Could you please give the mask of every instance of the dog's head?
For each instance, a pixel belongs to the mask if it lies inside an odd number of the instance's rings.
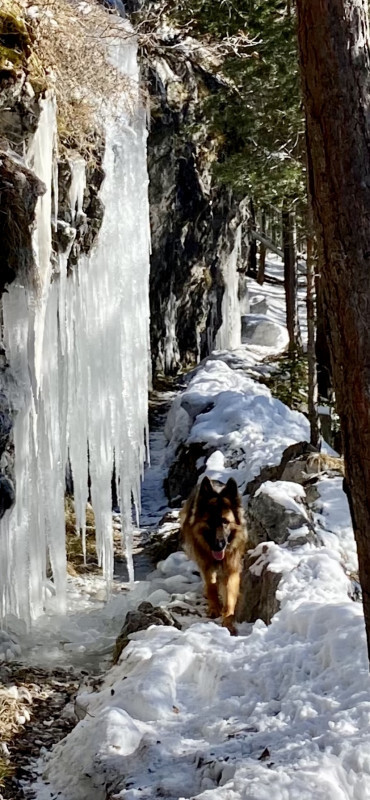
[[[218,490],[206,475],[200,484],[197,501],[198,529],[211,550],[213,558],[217,561],[223,561],[227,548],[231,545],[242,523],[242,511],[240,497],[235,479],[230,478],[225,485]]]

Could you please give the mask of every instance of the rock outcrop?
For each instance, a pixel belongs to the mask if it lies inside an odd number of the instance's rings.
[[[159,39],[156,52],[149,52],[144,62],[152,105],[148,147],[149,186],[152,241],[151,274],[151,341],[154,372],[174,373],[181,367],[195,364],[214,348],[217,334],[222,322],[222,303],[229,259],[234,255],[241,278],[240,294],[246,293],[242,277],[247,265],[248,246],[246,236],[247,205],[213,179],[213,164],[217,160],[220,143],[213,138],[201,114],[201,98],[219,90],[222,84],[207,48],[187,37],[186,42],[178,33],[170,32]],[[242,223],[244,229],[241,237],[239,227]]]
[[[165,625],[180,628],[179,624],[167,610],[158,606],[154,606],[149,602],[142,602],[136,610],[127,612],[124,624],[116,641],[113,656],[113,663],[117,663],[123,650],[128,645],[130,634],[140,631],[145,630],[152,625]]]

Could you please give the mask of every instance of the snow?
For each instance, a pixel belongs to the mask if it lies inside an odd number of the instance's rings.
[[[224,800],[273,796],[279,800],[325,798],[352,800],[368,800],[370,789],[370,686],[361,606],[348,599],[348,582],[337,556],[325,548],[290,552],[270,543],[270,548],[280,552],[280,563],[271,555],[272,566],[284,574],[278,590],[281,607],[269,627],[258,621],[248,634],[234,638],[213,622],[197,622],[183,631],[157,626],[133,635],[118,664],[108,672],[100,691],[80,694],[79,703],[88,713],[67,738],[55,747],[37,787],[38,800],[48,800],[58,794],[61,800],[83,800],[88,796],[104,798],[109,790],[114,798],[130,800],[160,796],[175,800],[184,798]],[[160,568],[168,575],[188,564],[183,553],[174,554]]]
[[[303,414],[289,409],[272,395],[267,387],[254,381],[241,370],[233,369],[221,358],[219,360],[207,359],[191,380],[182,395],[176,400],[168,421],[166,432],[169,439],[169,458],[172,458],[182,436],[186,444],[201,443],[228,455],[224,470],[217,468],[218,478],[225,480],[232,475],[243,490],[248,481],[260,473],[262,466],[279,464],[284,448],[295,442],[309,440],[309,424]],[[194,425],[188,431],[192,420]],[[184,419],[185,410],[188,418]],[[213,470],[212,461],[209,468]]]
[[[304,487],[296,483],[278,480],[276,481],[265,481],[257,490],[253,496],[256,497],[263,493],[280,505],[281,505],[286,509],[307,517],[307,513],[301,501],[304,500],[306,495]]]
[[[349,572],[357,573],[358,567],[357,551],[354,538],[347,497],[342,490],[342,483],[343,479],[339,476],[332,477],[322,476],[316,485],[320,496],[313,505],[317,528],[323,544],[337,551],[345,561]]]
[[[115,462],[129,575],[133,581],[132,540],[132,500],[138,514],[140,507],[140,481],[146,456],[149,361],[149,219],[147,189],[145,112],[140,106],[135,42],[131,36],[127,44],[118,37],[110,57],[132,77],[128,96],[114,97],[114,107],[106,109],[105,128],[104,183],[100,194],[106,210],[97,243],[88,256],[82,256],[71,277],[67,277],[67,254],[60,255],[58,271],[51,281],[51,190],[54,173],[55,104],[52,98],[45,98],[39,124],[28,154],[28,163],[45,184],[47,192],[38,200],[34,240],[35,280],[29,285],[20,279],[12,284],[4,298],[5,345],[10,367],[17,381],[19,397],[14,398],[18,411],[14,427],[16,488],[16,507],[0,521],[0,619],[11,621],[14,615],[28,622],[42,614],[49,603],[61,613],[67,609],[64,516],[65,471],[69,454],[75,488],[77,519],[84,535],[88,466],[88,444],[92,502],[95,515],[98,556],[108,589],[113,575],[111,474]],[[81,220],[86,168],[81,157],[71,160],[72,178],[70,191],[71,219]],[[50,563],[54,582],[46,580]]]
[[[283,277],[284,272],[283,265],[281,258],[270,253],[266,261],[266,266],[265,275],[268,280],[262,285],[258,284],[256,280],[248,278],[248,287],[250,302],[250,312],[257,312],[258,306],[261,310],[257,313],[266,314],[269,319],[280,326],[284,331],[286,337],[286,324],[285,299]],[[306,285],[305,277],[301,276],[298,281],[298,313],[299,323],[303,344],[307,341]]]
[[[270,319],[266,314],[258,313],[254,313],[242,316],[241,320],[242,328],[242,334],[241,341],[244,343],[251,343],[257,345],[277,348],[278,350],[282,350],[288,345],[289,339],[288,333],[286,327],[278,324]]]
[[[351,600],[349,575],[354,565],[355,546],[341,478],[318,475],[318,497],[310,503],[314,525],[323,545],[262,543],[253,551],[255,576],[265,569],[281,575],[277,596],[281,607],[267,627],[260,619],[253,625],[240,623],[238,638],[205,617],[198,568],[180,551],[159,563],[155,572],[130,592],[112,599],[105,609],[107,626],[111,634],[113,617],[123,620],[125,609],[136,607],[143,597],[173,610],[183,629],[153,626],[132,635],[117,664],[108,670],[98,691],[81,690],[77,703],[85,716],[39,765],[38,800],[83,800],[87,797],[133,800],[164,797],[170,800],[362,800],[370,799],[370,686],[362,605]],[[248,375],[257,351],[252,348],[231,355],[224,353],[205,361],[189,379],[185,391],[174,399],[166,428],[170,443],[200,441],[213,451],[205,458],[208,474],[226,476],[240,473],[240,485],[267,463],[277,463],[286,445],[308,437],[308,426],[303,416],[286,408]],[[304,487],[283,480],[260,487],[286,508],[303,511]],[[188,616],[177,615],[181,607]]]

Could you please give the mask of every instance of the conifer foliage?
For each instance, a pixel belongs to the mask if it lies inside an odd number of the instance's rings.
[[[230,44],[219,66],[224,80],[222,91],[214,92],[204,100],[204,111],[209,121],[211,132],[222,137],[223,145],[216,171],[220,179],[244,195],[250,193],[258,206],[270,203],[281,205],[282,197],[293,203],[305,197],[304,156],[304,127],[300,97],[300,89],[295,30],[295,16],[286,0],[243,0],[237,3],[227,0],[216,2],[212,0],[181,0],[171,8],[171,16],[192,35],[210,41],[223,52],[222,45]]]

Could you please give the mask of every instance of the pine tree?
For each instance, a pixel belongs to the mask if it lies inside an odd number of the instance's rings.
[[[361,0],[331,0],[330,4],[317,0],[297,0],[302,75],[307,123],[308,172],[321,272],[322,300],[328,325],[329,341],[337,408],[341,423],[346,477],[352,521],[357,545],[369,658],[370,652],[370,381],[369,363],[370,345],[369,309],[370,305],[369,263],[370,253],[370,128],[368,112],[370,98],[369,77],[370,56],[367,5]]]

